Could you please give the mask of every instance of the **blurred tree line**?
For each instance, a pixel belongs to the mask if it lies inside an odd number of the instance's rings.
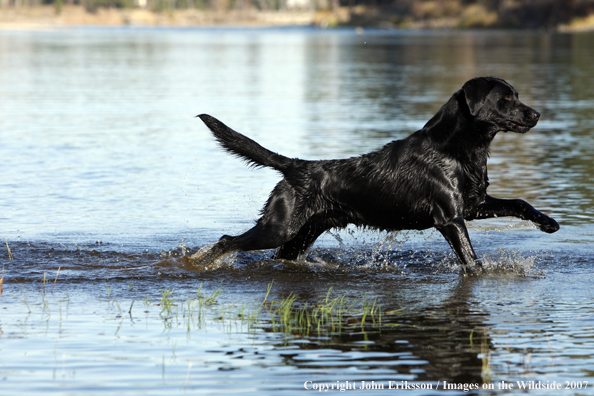
[[[101,7],[128,8],[140,8],[156,11],[183,9],[216,10],[221,11],[232,9],[237,10],[253,9],[258,10],[302,10],[317,11],[344,8],[351,10],[351,22],[364,24],[373,14],[376,20],[388,21],[395,25],[405,25],[407,21],[443,20],[449,18],[457,18],[461,21],[455,26],[464,27],[526,27],[531,28],[554,27],[577,18],[583,18],[594,14],[594,0],[0,0],[0,8],[12,8],[33,7],[43,5],[54,5],[58,10],[64,5],[76,5],[81,6],[92,12]]]

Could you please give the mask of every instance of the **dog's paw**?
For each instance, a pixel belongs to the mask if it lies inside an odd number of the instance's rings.
[[[560,227],[558,223],[553,219],[549,217],[546,217],[546,221],[541,223],[537,224],[540,230],[547,233],[553,233],[559,230]]]
[[[474,265],[463,265],[462,268],[464,277],[465,276],[474,276],[479,275],[483,273],[485,270],[481,260],[475,260]]]

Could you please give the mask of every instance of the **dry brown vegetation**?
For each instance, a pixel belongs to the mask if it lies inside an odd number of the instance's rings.
[[[573,30],[585,30],[594,28],[594,0],[342,0],[69,0],[65,3],[61,0],[0,0],[0,26],[11,28],[24,28],[80,25],[196,26],[205,25],[250,25],[263,26],[286,25],[316,25],[326,27],[341,25],[364,26],[375,26],[391,28],[529,28]]]

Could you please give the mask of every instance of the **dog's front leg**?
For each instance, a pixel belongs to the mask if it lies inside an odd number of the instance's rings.
[[[436,230],[440,231],[456,254],[463,265],[464,271],[466,272],[468,266],[475,265],[482,266],[482,263],[478,259],[471,244],[467,229],[464,222],[464,219],[460,218],[456,218],[442,225],[437,225]]]
[[[535,223],[542,231],[549,233],[553,233],[559,230],[559,224],[553,219],[537,210],[525,201],[518,199],[499,199],[486,195],[485,201],[479,206],[473,219],[479,219],[508,216],[512,216]]]

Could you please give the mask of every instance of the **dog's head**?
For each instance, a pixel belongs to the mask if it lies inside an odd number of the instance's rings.
[[[521,133],[526,133],[537,124],[540,116],[538,112],[519,101],[517,91],[508,83],[502,79],[491,77],[482,77],[472,79],[466,82],[462,88],[470,114],[477,120],[491,124],[498,131],[509,131]]]

